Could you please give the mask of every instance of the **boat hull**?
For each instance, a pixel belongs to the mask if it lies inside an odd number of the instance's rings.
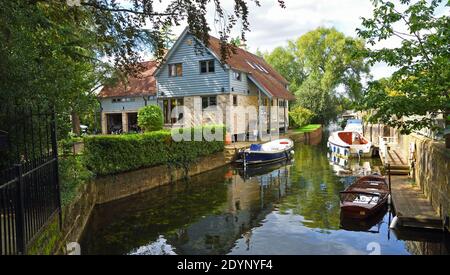
[[[240,152],[239,154],[239,158],[238,162],[239,162],[243,163],[245,158],[246,165],[254,165],[271,163],[289,159],[291,158],[291,151],[294,149],[291,147],[287,149],[282,151],[276,152]]]
[[[341,139],[339,137],[339,133],[344,131],[339,131],[334,133],[329,137],[327,145],[329,151],[338,157],[343,159],[347,158],[364,157],[368,157],[368,158],[373,156],[373,147],[371,143],[367,141],[367,143],[363,144],[349,144]]]
[[[387,199],[382,199],[384,200],[380,201],[377,205],[372,208],[368,208],[360,206],[350,205],[346,205],[342,203],[341,204],[340,206],[341,210],[341,215],[342,215],[347,218],[354,219],[365,219],[370,218],[374,216],[386,207],[387,203]]]
[[[389,190],[385,178],[378,175],[371,175],[362,177],[357,180],[344,191],[340,192],[341,198],[340,202],[341,214],[345,217],[355,219],[366,219],[375,215],[386,206],[389,194]]]

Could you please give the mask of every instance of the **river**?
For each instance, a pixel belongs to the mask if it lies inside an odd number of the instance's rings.
[[[369,221],[357,222],[344,220],[340,218],[339,192],[343,190],[355,179],[354,175],[381,170],[379,161],[375,159],[363,160],[353,160],[344,168],[338,165],[339,161],[327,155],[326,144],[316,145],[297,144],[293,161],[245,171],[232,166],[223,167],[170,185],[164,186],[130,197],[95,207],[80,243],[83,254],[185,254],[192,255],[231,254],[250,255],[267,254],[405,254],[449,254],[450,248],[448,237],[438,232],[393,231],[388,229],[391,215],[387,210]]]

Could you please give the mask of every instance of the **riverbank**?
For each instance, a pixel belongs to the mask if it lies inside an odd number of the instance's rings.
[[[167,254],[190,255],[217,255],[236,254],[240,255],[283,254],[307,255],[314,254],[326,255],[345,254],[369,254],[373,252],[373,243],[379,245],[378,253],[399,255],[416,253],[423,254],[446,254],[450,247],[447,243],[443,242],[441,233],[388,230],[392,214],[385,211],[368,221],[357,221],[341,220],[338,194],[354,181],[354,175],[336,176],[327,154],[326,141],[317,146],[296,143],[293,161],[279,163],[245,171],[229,165],[191,177],[185,181],[180,181],[95,207],[80,241],[81,253],[87,255],[144,255]],[[382,164],[376,159],[367,159],[362,163],[353,159],[350,166],[370,164],[373,169]],[[426,251],[408,248],[413,241],[416,248],[427,247]]]
[[[118,174],[107,176],[98,177],[80,186],[75,197],[71,203],[62,208],[62,214],[63,221],[61,230],[59,229],[57,216],[55,216],[46,229],[41,234],[33,245],[29,249],[29,254],[67,254],[66,245],[73,242],[77,243],[81,236],[88,221],[92,211],[96,205],[120,199],[146,191],[160,186],[169,184],[182,179],[188,176],[194,176],[220,167],[229,164],[225,160],[224,153],[220,152],[209,156],[204,157],[192,163],[187,174],[183,168],[170,168],[165,165],[156,166]]]
[[[73,242],[79,242],[81,236],[95,206],[121,199],[147,191],[157,187],[170,184],[186,177],[190,177],[204,173],[225,166],[232,161],[226,158],[224,150],[223,151],[202,157],[190,164],[188,171],[183,167],[176,167],[165,165],[161,165],[150,167],[104,176],[99,176],[84,184],[80,185],[72,202],[63,207],[62,213],[63,221],[61,230],[59,230],[58,223],[58,216],[54,219],[29,250],[29,254],[66,254],[66,244]],[[320,127],[309,133],[296,133],[292,131],[282,137],[289,137],[298,143],[310,142],[316,144],[320,143],[322,136],[322,127]]]

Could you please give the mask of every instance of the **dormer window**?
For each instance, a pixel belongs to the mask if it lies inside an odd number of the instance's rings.
[[[170,64],[168,65],[169,69],[169,77],[181,77],[183,74],[183,70],[182,63],[177,63],[175,64]]]
[[[204,74],[209,73],[214,73],[215,71],[215,64],[214,60],[207,60],[205,61],[200,61],[200,73]]]
[[[254,69],[256,69],[254,65],[250,62],[247,60],[246,59],[246,63],[251,67]]]

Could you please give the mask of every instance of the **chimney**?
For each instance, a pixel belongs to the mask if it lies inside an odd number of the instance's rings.
[[[247,45],[245,41],[242,41],[238,47],[244,50],[248,49],[247,48]]]

